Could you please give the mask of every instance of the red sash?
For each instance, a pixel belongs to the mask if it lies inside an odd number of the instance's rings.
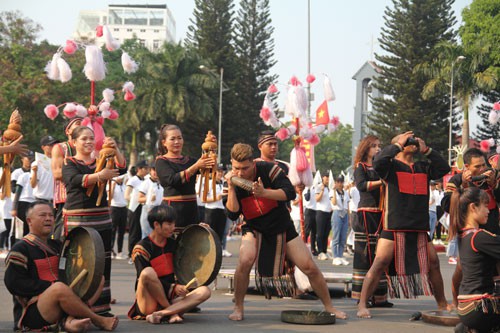
[[[166,253],[164,254],[159,256],[155,258],[150,261],[152,267],[155,271],[157,273],[158,277],[161,277],[174,273],[173,264],[173,257],[172,253]]]
[[[426,174],[418,173],[417,174],[405,172],[396,172],[398,180],[399,190],[402,193],[416,195],[428,195],[428,187],[427,176]]]
[[[257,198],[254,196],[250,196],[241,200],[242,210],[245,219],[250,220],[264,215],[270,212],[270,211],[278,206],[277,200],[268,199],[264,198]]]

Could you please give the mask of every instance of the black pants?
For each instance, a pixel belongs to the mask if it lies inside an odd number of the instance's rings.
[[[441,238],[442,225],[439,221],[442,216],[444,213],[443,208],[442,210],[441,206],[436,206],[437,219],[435,231],[436,239],[440,240]]]
[[[140,218],[142,210],[142,205],[139,205],[134,212],[128,210],[128,216],[129,238],[129,257],[131,257],[134,246],[140,241],[142,236],[142,232],[140,224]]]
[[[5,224],[6,230],[1,233],[0,234],[0,249],[3,248],[4,248],[8,249],[9,247],[8,241],[12,223],[12,219],[3,219],[3,220]]]
[[[128,210],[126,206],[122,207],[117,207],[111,206],[112,231],[111,249],[114,249],[114,247],[116,236],[118,236],[117,241],[117,252],[121,254],[123,247],[123,243],[125,231],[127,223],[127,218]]]
[[[316,210],[306,208],[304,213],[305,235],[306,242],[310,234],[310,246],[311,250],[313,253],[317,252],[316,235],[317,237],[316,218]]]
[[[55,239],[59,239],[57,240],[63,239],[64,229],[64,225],[63,210],[65,202],[62,203],[59,203],[55,205],[55,223],[54,232],[53,234]]]
[[[218,236],[220,241],[222,242],[224,235],[225,228],[226,222],[226,215],[224,209],[209,209],[205,208],[205,223],[207,223],[215,232]]]
[[[320,253],[322,252],[326,254],[328,245],[328,237],[331,230],[331,218],[332,212],[327,212],[329,213],[323,211],[317,210],[316,213],[317,236],[317,240],[318,252]]]

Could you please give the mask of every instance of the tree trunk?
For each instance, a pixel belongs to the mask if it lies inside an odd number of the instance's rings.
[[[136,138],[136,134],[135,130],[132,134],[132,138],[130,146],[130,157],[129,166],[134,166],[137,162],[138,157],[137,155]]]

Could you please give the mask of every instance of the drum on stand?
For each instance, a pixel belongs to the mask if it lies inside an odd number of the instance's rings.
[[[94,229],[83,227],[77,227],[70,231],[64,243],[60,258],[59,269],[59,278],[65,283],[71,286],[74,292],[85,302],[94,295],[100,286],[104,272],[105,260],[105,256],[104,245],[101,237],[98,232]]]
[[[207,226],[197,224],[187,226],[177,238],[177,244],[174,257],[174,271],[179,283],[186,285],[196,278],[197,286],[208,285],[216,278],[221,266],[222,260],[222,249],[219,238],[213,230]]]

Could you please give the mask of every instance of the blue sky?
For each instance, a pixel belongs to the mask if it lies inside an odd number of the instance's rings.
[[[311,72],[319,79],[311,86],[316,99],[312,104],[312,110],[321,104],[323,98],[321,73],[327,73],[331,79],[337,100],[329,104],[330,114],[338,115],[343,123],[353,124],[355,97],[355,83],[352,77],[365,62],[371,59],[372,41],[377,39],[384,23],[383,15],[386,7],[393,3],[389,0],[311,0]],[[20,10],[24,15],[41,24],[43,28],[39,39],[45,39],[54,44],[63,44],[71,35],[75,27],[79,11],[84,10],[105,9],[108,4],[167,4],[176,19],[176,40],[183,40],[192,17],[194,6],[194,0],[150,0],[146,1],[90,0],[0,0],[0,10]],[[307,0],[270,0],[271,17],[274,28],[275,53],[274,57],[278,62],[273,69],[274,73],[279,74],[279,83],[286,83],[291,76],[296,75],[303,83],[307,74]],[[462,9],[470,4],[473,0],[456,0],[453,8],[459,22]],[[471,123],[474,130],[477,121],[477,117],[471,116]],[[377,43],[373,45],[374,52],[382,52]]]

